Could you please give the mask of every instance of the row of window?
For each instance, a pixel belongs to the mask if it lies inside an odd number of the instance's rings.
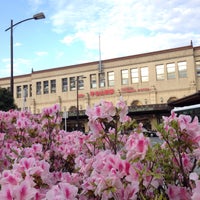
[[[169,63],[165,66],[164,64],[156,65],[156,79],[159,80],[164,80],[165,78],[165,74],[167,75],[166,77],[168,80],[177,78],[176,77],[176,64],[174,63]],[[147,67],[143,67],[141,68],[134,68],[130,69],[131,81],[131,83],[148,82],[149,80],[149,68]],[[178,71],[178,77],[181,78],[186,78],[187,76],[187,64],[184,60],[183,62],[179,62],[177,63]],[[129,70],[127,69],[125,69],[121,71],[121,84],[124,85],[128,85],[129,83]]]
[[[168,81],[170,79],[175,79],[176,77],[176,67],[175,63],[168,63],[169,64],[166,64],[167,77]],[[179,62],[177,63],[178,71],[178,77],[181,78],[186,78],[187,76],[187,64],[184,60],[183,62]],[[156,76],[157,80],[164,80],[165,78],[165,67],[162,63],[161,65],[157,65],[156,68]]]
[[[187,64],[184,60],[183,62],[173,63],[169,63],[165,65],[163,64],[157,65],[155,66],[156,78],[158,81],[163,80],[167,78],[168,80],[173,79],[177,78],[176,77],[177,72],[178,72],[178,76],[179,78],[183,78],[187,77]],[[149,80],[149,69],[146,65],[145,67],[136,67],[129,69],[125,69],[121,70],[121,85],[129,85],[129,78],[131,83],[132,84],[142,82],[148,82]],[[99,88],[97,87],[102,88],[107,87],[105,86],[111,87],[115,86],[115,76],[114,71],[110,71],[106,73],[108,74],[102,73],[94,74],[90,74],[90,88],[92,89]],[[68,90],[72,91],[76,90],[76,85],[78,85],[78,89],[80,90],[84,89],[84,78],[86,77],[80,76],[76,77],[62,78],[62,92],[67,92]],[[54,79],[49,81],[50,80],[40,81],[36,82],[36,95],[47,94],[52,93],[56,93],[56,79]],[[26,97],[28,96],[28,85],[23,85],[23,87],[19,86],[17,86],[17,98]],[[29,95],[32,96],[32,85],[29,85]],[[106,76],[107,74],[107,83],[106,80]]]

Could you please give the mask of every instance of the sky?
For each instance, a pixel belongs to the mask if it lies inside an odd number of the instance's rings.
[[[10,77],[10,31],[4,31],[11,26],[11,19],[14,24],[30,17],[42,11],[45,15],[45,19],[37,20],[30,20],[16,25],[13,29],[14,76],[28,74],[33,70],[35,71],[79,64],[96,61],[114,58],[156,51],[190,45],[192,39],[193,46],[200,46],[200,16],[199,12],[200,8],[200,0],[1,0],[0,13],[0,78]]]

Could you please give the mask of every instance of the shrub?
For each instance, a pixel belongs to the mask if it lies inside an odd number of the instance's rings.
[[[97,105],[92,108],[88,108],[86,112],[89,122],[90,131],[87,135],[79,131],[67,132],[60,129],[61,117],[58,104],[44,109],[41,115],[34,115],[26,111],[22,112],[14,110],[6,112],[0,111],[0,183],[1,187],[0,194],[0,199],[4,200],[52,200],[77,199],[84,200],[89,199],[94,200],[119,199],[117,200],[160,199],[191,199],[195,200],[200,198],[199,164],[200,156],[200,127],[197,117],[192,121],[191,117],[183,115],[177,116],[174,112],[168,117],[163,117],[163,123],[158,126],[157,133],[162,143],[152,145],[150,139],[142,133],[142,124],[138,124],[128,116],[128,107],[121,98],[115,106],[110,102],[102,101]]]

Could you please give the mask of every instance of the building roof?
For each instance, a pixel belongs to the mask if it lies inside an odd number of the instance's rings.
[[[199,104],[200,102],[200,90],[195,93],[191,95],[183,97],[184,98],[178,99],[167,104],[170,106],[173,107],[190,106],[189,105]]]
[[[200,47],[200,46],[194,47],[193,48],[192,42],[190,45],[179,47],[168,49],[156,51],[144,53],[133,55],[125,56],[121,57],[113,58],[102,60],[103,63],[107,63],[117,61],[125,60],[130,59],[134,59],[144,57],[150,57],[154,55],[163,54],[173,52],[190,49],[199,49]],[[46,72],[55,71],[61,70],[67,68],[73,68],[82,67],[90,65],[97,65],[98,67],[99,61],[93,61],[91,62],[83,63],[66,66],[63,66],[54,68],[44,69],[36,71],[35,72],[32,68],[32,72],[28,74],[20,75],[14,77],[28,76],[31,76],[31,74],[46,73]],[[0,78],[0,80],[7,79],[11,78],[10,77],[6,77],[4,78]]]

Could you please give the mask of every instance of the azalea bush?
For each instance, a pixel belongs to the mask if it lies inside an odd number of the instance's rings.
[[[128,117],[128,108],[122,98],[114,106],[112,102],[102,101],[93,107],[86,110],[90,130],[88,134],[78,131],[66,132],[60,128],[62,120],[59,106],[55,105],[49,108],[45,108],[40,115],[34,115],[27,111],[22,112],[15,110],[11,110],[7,112],[0,111],[0,200],[63,200],[67,199],[74,200],[147,200],[153,199],[158,200],[164,199],[181,200],[195,200],[200,199],[200,181],[199,177],[200,153],[200,126],[197,118],[192,119],[190,116],[183,115],[177,116],[174,112],[168,117],[163,117],[163,123],[159,124],[157,128],[157,133],[161,141],[155,145],[151,144],[151,140],[142,133],[143,125]]]

